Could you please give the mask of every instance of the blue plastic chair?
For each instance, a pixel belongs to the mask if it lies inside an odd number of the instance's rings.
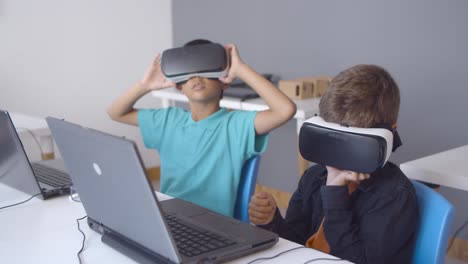
[[[419,206],[420,216],[415,248],[413,259],[413,264],[440,264],[444,263],[447,247],[450,229],[453,221],[454,209],[453,205],[437,192],[422,183],[412,180],[417,196]]]
[[[242,169],[241,176],[238,188],[237,196],[234,211],[234,218],[249,224],[248,206],[250,199],[254,192],[256,183],[258,170],[260,161],[260,155],[256,155],[245,162]]]

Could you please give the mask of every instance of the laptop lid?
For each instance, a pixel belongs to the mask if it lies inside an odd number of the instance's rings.
[[[109,229],[114,231],[144,247],[161,255],[176,263],[182,262],[176,249],[175,244],[170,235],[160,210],[146,210],[150,208],[159,207],[154,193],[143,169],[139,155],[133,142],[128,140],[51,117],[46,117],[47,122],[74,183],[74,186],[78,193],[89,218],[94,222],[102,225]]]
[[[224,89],[223,96],[230,97],[238,98],[242,100],[243,101],[248,99],[257,98],[259,97],[258,93],[256,91],[249,87],[245,86],[246,87],[231,87],[225,90]]]
[[[69,185],[58,188],[42,183],[38,182],[24,148],[8,112],[4,110],[0,110],[0,144],[1,148],[0,155],[0,182],[32,196],[41,193],[41,197],[45,199],[56,195],[67,194],[69,190]],[[60,166],[58,161],[51,161],[49,162],[41,162],[41,164],[54,164],[54,166]]]
[[[230,259],[258,251],[271,246],[277,242],[278,238],[276,234],[224,216],[188,202],[175,198],[159,203],[150,183],[147,177],[135,144],[131,141],[54,118],[48,116],[47,121],[72,178],[91,223],[102,226],[104,231],[91,227],[94,230],[104,234],[102,238],[105,243],[105,236],[109,237],[109,233],[116,233],[114,240],[124,241],[127,249],[131,247],[140,247],[145,252],[150,251],[158,254],[171,262],[187,262],[206,260],[217,261]],[[180,254],[162,212],[169,212],[173,213],[190,225],[201,228],[206,231],[226,235],[237,242],[233,245],[225,247],[218,250],[194,257],[188,257]],[[130,257],[134,257],[123,249],[121,244],[114,247]]]

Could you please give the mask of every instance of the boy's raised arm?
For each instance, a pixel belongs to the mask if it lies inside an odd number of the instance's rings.
[[[138,126],[137,109],[133,108],[136,101],[146,94],[149,90],[144,89],[140,84],[135,84],[134,86],[127,90],[114,100],[110,106],[108,107],[107,112],[109,116],[112,120],[131,125]]]
[[[266,103],[270,109],[257,113],[255,120],[255,128],[258,135],[266,134],[275,128],[279,127],[293,117],[296,112],[296,106],[292,100],[290,99],[269,81],[246,64],[241,60],[235,45],[231,44],[226,46],[231,58],[231,67],[229,71],[228,76],[220,79],[223,83],[231,83],[236,76],[241,79],[256,91]]]
[[[143,96],[152,90],[156,90],[175,86],[176,84],[165,79],[160,66],[160,54],[158,54],[150,66],[142,80],[126,91],[114,100],[107,110],[107,112],[110,118],[116,121],[137,126],[138,124],[137,111],[134,107],[134,104]]]

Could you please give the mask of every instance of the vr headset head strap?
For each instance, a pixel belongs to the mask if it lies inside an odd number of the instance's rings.
[[[402,142],[398,132],[396,124],[392,125],[391,125],[387,123],[382,123],[384,124],[378,124],[372,127],[375,128],[383,128],[388,130],[392,132],[393,136],[393,141],[392,152],[395,152],[397,148],[401,146],[402,144]]]

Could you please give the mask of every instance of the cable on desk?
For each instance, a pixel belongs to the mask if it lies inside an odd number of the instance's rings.
[[[39,149],[41,155],[44,155],[44,152],[39,142],[34,134],[30,129],[23,127],[16,127],[16,129],[19,129],[24,130],[29,133],[37,145]]]
[[[11,207],[24,203],[28,202],[28,201],[37,196],[41,195],[43,193],[40,193],[36,194],[32,196],[26,200],[21,202],[9,205],[1,207],[0,206],[0,210]]]
[[[459,232],[461,232],[461,230],[463,230],[468,223],[468,219],[463,225],[454,232],[454,234],[451,239],[450,242],[449,246],[447,248],[447,252],[449,251],[453,244],[455,239]]]
[[[347,261],[347,260],[335,258],[315,258],[317,259],[312,259],[305,262],[302,264],[306,264],[316,261],[320,261],[324,260],[331,261]]]
[[[80,218],[76,219],[77,225],[77,227],[79,231],[82,235],[83,237],[82,241],[82,245],[80,249],[77,253],[77,256],[80,264],[82,263],[81,260],[80,255],[81,253],[84,249],[84,245],[86,237],[85,233],[81,230],[80,226],[80,222],[79,221],[84,219],[87,218],[87,215]]]
[[[259,258],[253,260],[247,263],[247,264],[251,264],[258,261],[263,260],[268,260],[273,259],[280,256],[281,255],[285,253],[293,251],[299,249],[305,248],[307,247],[301,246],[299,247],[291,248],[291,249],[281,252],[271,257],[267,257]]]

